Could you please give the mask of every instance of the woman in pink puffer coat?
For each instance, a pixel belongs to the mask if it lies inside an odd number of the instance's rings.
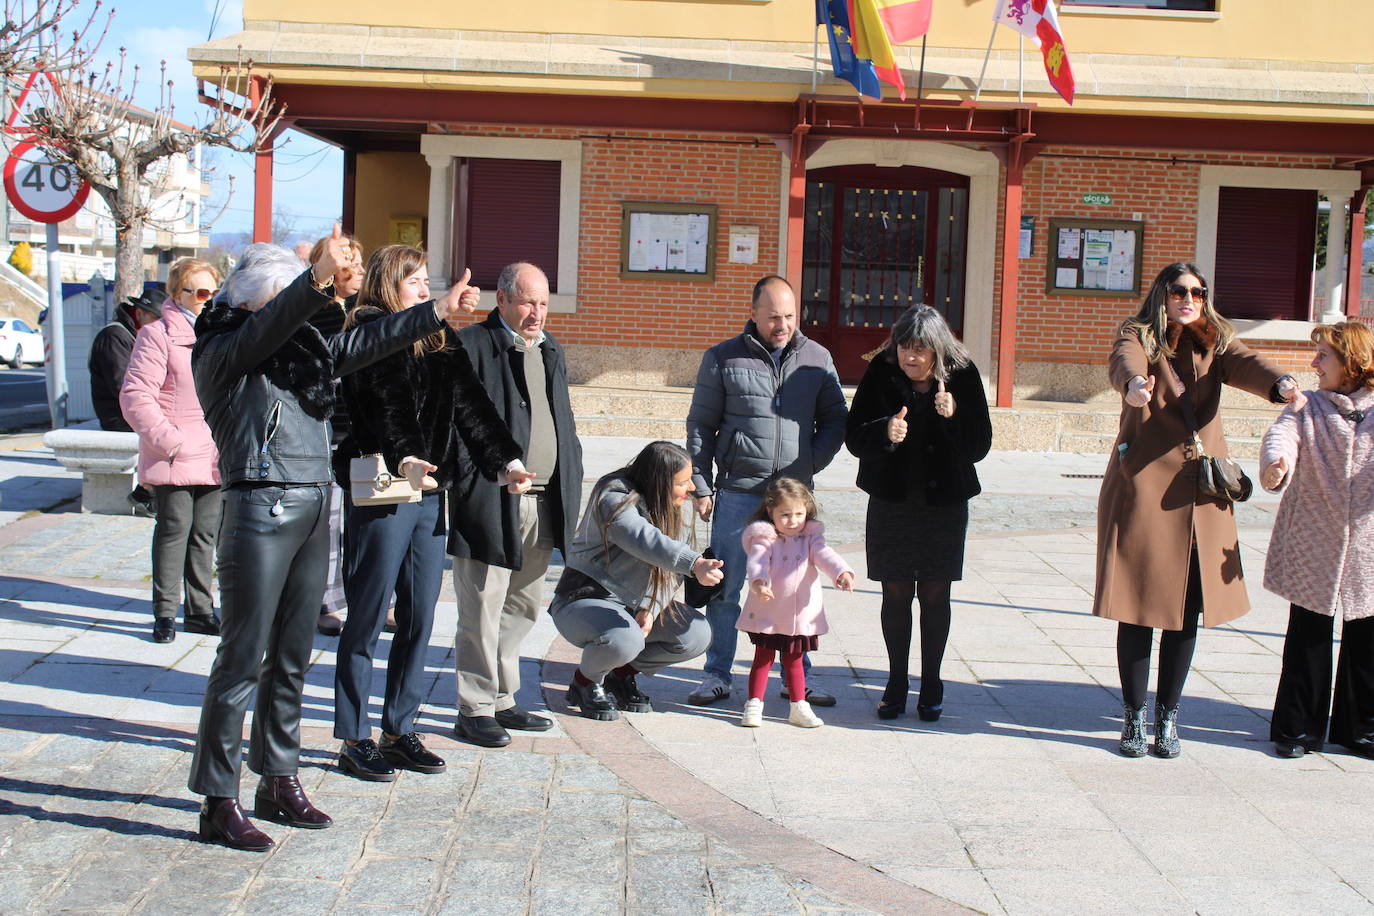
[[[194,322],[218,286],[218,272],[204,260],[184,258],[173,264],[168,275],[169,298],[164,305],[161,319],[143,327],[137,336],[119,398],[122,413],[139,437],[138,479],[156,493],[157,517],[152,543],[154,642],[171,642],[175,637],[175,622],[184,578],[186,606],[183,625],[185,631],[218,636],[221,623],[214,613],[211,589],[214,550],[222,510],[217,452],[195,391],[190,360],[195,337]]]
[[[1270,491],[1286,487],[1271,536],[1264,579],[1265,588],[1292,602],[1271,726],[1271,737],[1279,756],[1293,758],[1322,749],[1329,728],[1330,741],[1374,759],[1374,333],[1355,321],[1314,328],[1311,339],[1319,346],[1312,362],[1320,387],[1292,403],[1264,435],[1261,456],[1261,482]],[[1335,701],[1332,705],[1331,646],[1336,615],[1343,617],[1340,656],[1335,678]]]

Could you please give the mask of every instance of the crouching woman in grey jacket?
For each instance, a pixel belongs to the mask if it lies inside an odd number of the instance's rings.
[[[693,489],[691,460],[683,448],[663,440],[648,444],[628,465],[599,479],[568,551],[565,569],[549,611],[560,634],[584,653],[568,690],[567,704],[579,707],[584,717],[605,721],[617,719],[619,711],[648,712],[652,709],[649,697],[640,692],[635,679],[638,674],[651,675],[672,664],[684,662],[704,653],[710,641],[710,629],[703,614],[673,599],[681,576],[692,575],[705,587],[721,581],[721,561],[705,557],[682,539],[682,505]]]

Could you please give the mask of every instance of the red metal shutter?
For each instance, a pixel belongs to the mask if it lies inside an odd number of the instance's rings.
[[[1215,284],[1222,295],[1217,304],[1222,315],[1232,318],[1308,320],[1317,217],[1317,192],[1308,190],[1220,187]]]
[[[494,289],[501,269],[513,261],[527,261],[541,268],[549,278],[551,292],[557,292],[560,185],[561,163],[557,161],[473,158],[467,160],[467,221],[462,233],[467,242],[466,262],[455,265],[455,273],[465,266],[471,268],[473,282],[486,289]]]

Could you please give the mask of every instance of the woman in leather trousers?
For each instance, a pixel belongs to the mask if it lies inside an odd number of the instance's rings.
[[[274,843],[248,820],[238,801],[243,719],[251,696],[257,693],[248,767],[262,777],[256,792],[255,814],[293,826],[323,828],[333,821],[309,803],[297,779],[302,691],[327,569],[327,519],[333,379],[360,369],[442,328],[444,321],[475,309],[479,292],[460,281],[440,300],[325,338],[307,322],[331,298],[331,278],[352,255],[337,228],[319,258],[303,273],[293,253],[268,244],[251,245],[225,283],[216,302],[199,316],[192,358],[196,389],[218,450],[224,503],[218,553],[223,634],[207,683],[188,786],[206,797],[200,812],[200,838],[240,849],[264,851]]]

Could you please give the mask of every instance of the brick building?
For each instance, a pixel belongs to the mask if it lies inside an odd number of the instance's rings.
[[[1333,0],[1324,14],[1295,18],[1292,5],[1274,0],[1062,0],[1060,18],[1079,90],[1071,108],[1049,89],[1036,52],[1007,31],[993,35],[986,79],[974,99],[990,31],[994,0],[936,4],[922,77],[915,72],[921,48],[899,48],[910,99],[863,103],[830,75],[824,42],[814,72],[812,0],[533,0],[519,5],[418,3],[394,8],[352,0],[247,0],[244,32],[190,49],[198,74],[209,79],[243,47],[287,105],[288,126],[338,144],[345,152],[345,224],[369,250],[394,239],[422,239],[434,278],[450,279],[468,265],[487,289],[501,263],[522,256],[544,265],[553,282],[555,325],[579,380],[645,384],[689,382],[702,347],[739,330],[750,286],[762,273],[781,272],[798,286],[806,332],[830,346],[847,381],[854,381],[893,317],[911,301],[930,301],[959,329],[1004,405],[1014,397],[1086,401],[1107,395],[1102,365],[1113,331],[1160,267],[1174,260],[1196,260],[1247,342],[1295,367],[1306,364],[1311,321],[1360,311],[1358,255],[1348,267],[1349,237],[1362,238],[1363,203],[1374,176],[1374,49],[1359,0]],[[271,156],[258,157],[258,232],[270,231]]]

